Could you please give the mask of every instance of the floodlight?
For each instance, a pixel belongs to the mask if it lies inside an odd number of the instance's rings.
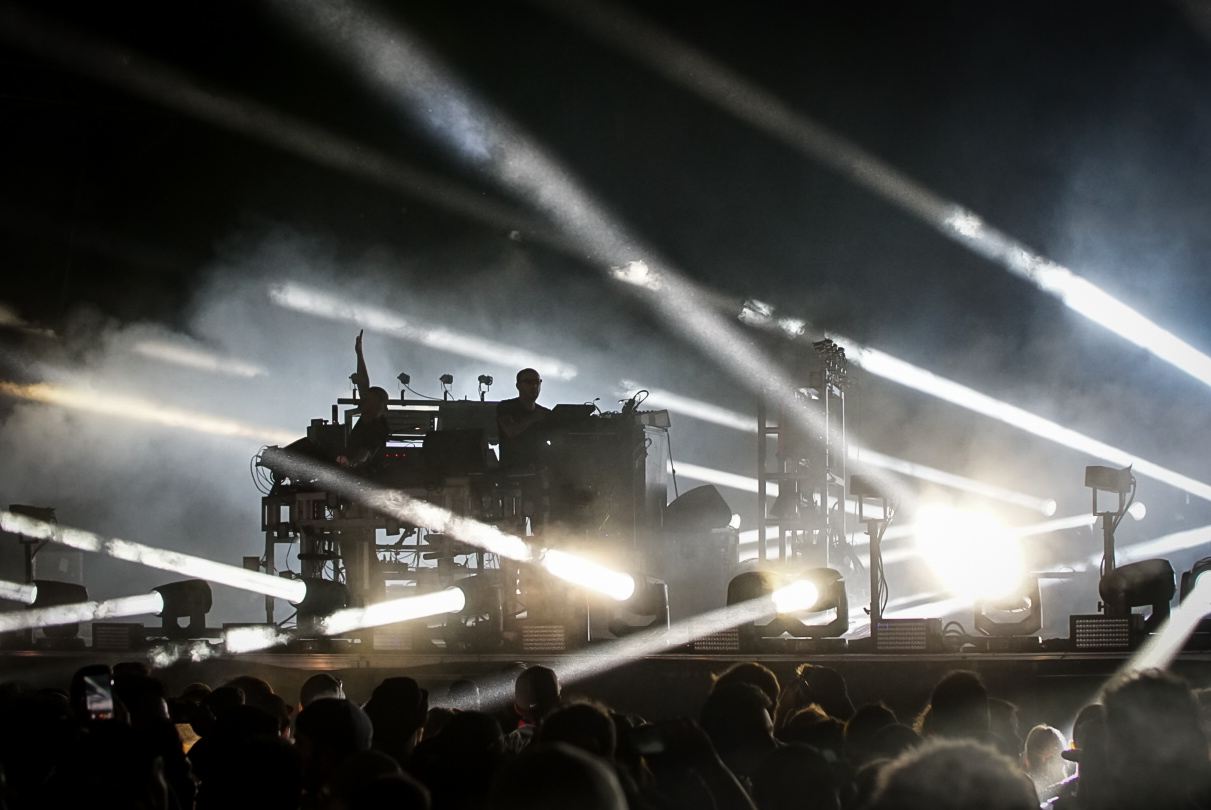
[[[154,592],[159,593],[163,601],[163,608],[159,614],[162,620],[162,626],[168,637],[196,637],[205,631],[206,615],[213,606],[212,592],[209,583],[204,580],[191,579],[171,583],[154,588]],[[179,624],[180,618],[188,618],[188,625],[182,629]]]
[[[1121,494],[1125,494],[1130,491],[1135,480],[1130,466],[1120,469],[1094,465],[1086,467],[1085,478],[1085,486],[1092,489]]]
[[[1170,616],[1170,602],[1176,593],[1175,574],[1171,564],[1164,559],[1150,559],[1121,566],[1100,578],[1099,591],[1107,616],[1128,616],[1134,607],[1150,606],[1153,610],[1144,623],[1145,628],[1152,633]]]
[[[33,584],[36,588],[34,601],[29,607],[33,610],[88,602],[88,593],[85,585],[52,580],[34,580]],[[79,635],[79,622],[71,622],[43,627],[43,631],[48,638],[59,640],[74,639]]]

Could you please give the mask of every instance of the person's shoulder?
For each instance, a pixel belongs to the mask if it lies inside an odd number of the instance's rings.
[[[506,413],[510,411],[519,409],[521,405],[519,396],[514,398],[502,400],[497,403],[497,413]]]

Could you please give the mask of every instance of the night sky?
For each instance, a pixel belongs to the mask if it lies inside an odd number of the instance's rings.
[[[357,3],[381,33],[419,44],[466,93],[468,119],[447,116],[460,104],[417,105],[367,76],[332,37],[298,22],[292,3],[200,2],[43,2],[0,5],[0,214],[5,282],[0,294],[0,376],[14,383],[58,382],[299,434],[347,391],[356,324],[284,310],[268,291],[287,281],[576,365],[573,380],[547,379],[544,403],[594,400],[616,411],[625,380],[753,414],[762,368],[741,375],[664,323],[646,300],[607,278],[601,258],[577,246],[532,193],[501,178],[501,155],[480,140],[485,120],[534,146],[658,258],[722,300],[758,299],[812,324],[806,337],[792,343],[734,324],[749,344],[793,367],[815,335],[838,333],[1200,481],[1209,481],[1206,386],[1077,313],[831,167],[692,91],[573,21],[577,14],[543,2]],[[1211,275],[1204,270],[1211,234],[1211,15],[1197,2],[782,2],[721,4],[649,2],[592,8],[622,8],[838,137],[1102,288],[1201,350],[1211,351]],[[259,498],[246,463],[265,441],[212,435],[0,396],[0,500],[56,506],[64,523],[233,562],[259,551]],[[856,369],[849,395],[851,439],[877,451],[1058,503],[1057,518],[1089,512],[1084,466],[1106,463]],[[496,377],[490,398],[510,397],[513,369],[368,331],[367,356],[376,383],[407,370],[420,393],[439,396],[438,374],[455,373],[455,395],[474,397],[477,373]],[[752,477],[757,469],[755,437],[675,414],[672,433],[675,459]],[[1141,475],[1147,519],[1122,523],[1120,546],[1211,524],[1209,504]],[[173,366],[132,351],[141,340],[165,341],[260,367],[265,373],[245,378]],[[1032,564],[1042,570],[1089,564],[1101,536],[1082,529],[1032,539]],[[164,577],[91,557],[85,575],[96,596],[118,596]],[[1038,522],[1040,515],[905,478],[918,499],[993,510],[1010,526]],[[1095,609],[1096,595],[1082,579],[1050,621]],[[752,529],[756,495],[726,488],[722,493]],[[239,595],[226,618],[255,619],[257,599]],[[1205,544],[1169,555],[1179,570],[1205,554]],[[892,596],[929,589],[904,572]],[[3,549],[0,575],[16,579],[14,548]]]

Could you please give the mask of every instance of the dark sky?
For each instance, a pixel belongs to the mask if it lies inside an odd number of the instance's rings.
[[[6,281],[0,301],[22,320],[95,345],[135,324],[153,324],[231,354],[222,333],[259,329],[254,352],[276,342],[275,395],[291,399],[303,343],[250,321],[259,310],[214,303],[240,279],[288,276],[302,266],[348,292],[384,291],[380,302],[553,354],[569,341],[583,350],[584,386],[610,401],[617,378],[632,364],[654,385],[750,413],[750,390],[690,345],[654,351],[643,343],[677,344],[642,304],[603,284],[600,267],[543,243],[539,209],[440,142],[324,46],[284,19],[290,3],[204,2],[35,2],[0,5],[0,218]],[[1211,392],[825,166],[529,2],[401,3],[365,6],[419,39],[479,98],[518,125],[637,234],[695,281],[727,295],[760,300],[1198,479],[1210,479],[1205,411]],[[627,8],[907,176],[1102,287],[1201,349],[1211,349],[1211,278],[1203,265],[1211,237],[1211,40],[1187,6],[1163,2],[781,2],[725,3],[634,2]],[[871,448],[1060,502],[1061,516],[1088,509],[1082,467],[1099,462],[880,379],[858,375],[852,422]],[[463,188],[510,213],[494,224],[474,220],[424,195],[297,153],[277,135],[236,131],[146,94],[148,79],[179,99],[191,85],[248,109],[265,110]],[[752,475],[756,464],[752,440],[683,419],[675,432],[690,461]],[[1139,496],[1155,506],[1153,524],[1132,529],[1141,540],[1210,521],[1211,509],[1149,480]],[[17,329],[3,334],[8,365],[35,379],[29,356],[98,360],[77,344],[53,350]],[[349,326],[305,325],[310,350],[330,339],[330,362],[346,363]],[[56,500],[52,474],[22,497]],[[292,412],[276,424],[305,424]]]

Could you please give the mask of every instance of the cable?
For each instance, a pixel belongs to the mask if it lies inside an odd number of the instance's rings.
[[[418,393],[407,385],[403,385],[404,389],[408,391],[414,395],[423,399],[431,400],[436,401],[440,401],[443,399],[440,397],[434,397]]]
[[[671,443],[671,434],[668,428],[660,428],[666,436],[666,441],[669,457],[669,467],[672,477],[675,498],[679,497],[679,492],[677,480],[677,475],[673,455],[673,451]]]

